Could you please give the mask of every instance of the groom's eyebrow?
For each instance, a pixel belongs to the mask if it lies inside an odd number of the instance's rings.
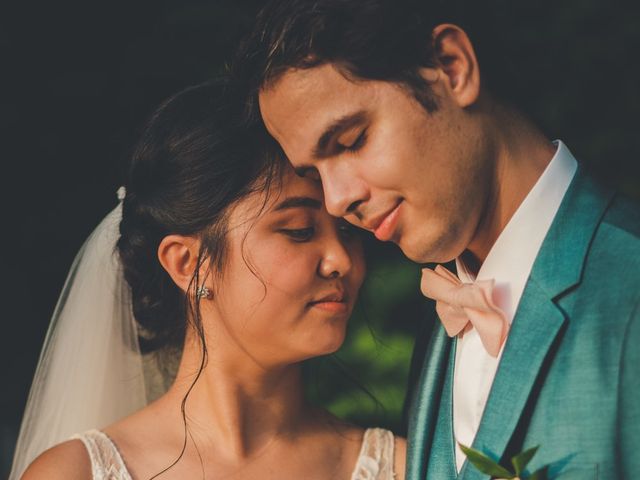
[[[313,158],[318,159],[325,158],[332,155],[329,146],[333,138],[352,127],[364,122],[367,116],[365,110],[361,110],[354,113],[343,116],[335,121],[327,127],[319,138],[313,152]]]

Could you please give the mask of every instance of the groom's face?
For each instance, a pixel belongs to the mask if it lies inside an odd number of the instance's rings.
[[[440,106],[436,112],[429,114],[408,90],[390,82],[348,79],[330,64],[304,70],[290,70],[271,85],[264,88],[260,95],[260,108],[267,128],[280,144],[299,174],[318,178],[322,182],[327,210],[332,214],[371,231],[382,241],[395,241],[410,259],[419,262],[444,262],[456,257],[467,247],[478,225],[488,194],[489,174],[488,147],[479,121],[459,104],[450,78],[435,69],[423,70],[423,76],[431,81]]]

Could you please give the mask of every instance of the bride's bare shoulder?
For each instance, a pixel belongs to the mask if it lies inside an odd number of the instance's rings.
[[[21,478],[21,480],[92,480],[92,472],[90,459],[85,447],[80,440],[70,440],[57,445],[44,452],[32,462]]]

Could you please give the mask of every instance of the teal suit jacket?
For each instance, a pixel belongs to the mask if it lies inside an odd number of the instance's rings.
[[[550,478],[569,479],[640,479],[640,409],[640,206],[597,186],[579,167],[536,259],[515,316],[473,446],[507,465],[511,456],[527,448],[539,445],[540,449],[531,463],[529,473],[544,465],[550,465]],[[414,355],[414,361],[423,362],[413,389],[409,418],[407,478],[411,480],[442,480],[451,479],[476,480],[489,478],[467,462],[458,476],[456,471],[452,422],[452,380],[456,341],[447,337],[441,326],[437,324],[423,355]]]

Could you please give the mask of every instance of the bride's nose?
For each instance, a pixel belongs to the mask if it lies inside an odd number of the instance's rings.
[[[324,278],[337,278],[342,277],[349,273],[352,267],[352,259],[349,252],[339,238],[334,238],[329,241],[324,251],[318,266],[318,274]]]

